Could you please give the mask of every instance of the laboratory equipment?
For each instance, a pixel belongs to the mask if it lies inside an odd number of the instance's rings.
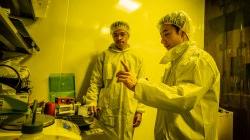
[[[1,109],[0,114],[7,113],[24,113],[28,111],[28,101],[31,87],[29,78],[30,74],[28,69],[24,66],[12,65],[4,64],[0,64],[0,111]]]

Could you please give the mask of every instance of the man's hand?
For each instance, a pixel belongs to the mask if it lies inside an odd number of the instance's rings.
[[[98,119],[99,118],[99,114],[101,110],[99,110],[101,109],[95,106],[89,106],[88,109],[88,115],[95,117]]]
[[[142,113],[136,112],[134,118],[133,122],[133,126],[134,128],[139,126],[142,120]]]
[[[127,88],[128,88],[133,91],[135,91],[135,86],[137,82],[137,80],[135,76],[130,72],[127,65],[122,61],[121,62],[122,64],[125,70],[126,71],[119,71],[116,75],[117,79],[118,78],[117,82],[123,82]]]

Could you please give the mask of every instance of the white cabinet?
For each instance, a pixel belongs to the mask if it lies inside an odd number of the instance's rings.
[[[218,121],[218,135],[219,139],[217,140],[233,140],[233,112],[222,110],[224,111],[219,112]]]

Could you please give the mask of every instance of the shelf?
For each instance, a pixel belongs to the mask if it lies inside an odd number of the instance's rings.
[[[16,17],[20,17],[27,18],[31,19],[36,20],[36,18],[45,17],[47,8],[48,6],[49,0],[0,0],[0,6],[5,8],[10,9],[10,15]]]
[[[3,13],[0,10],[0,31],[2,38],[2,40],[0,40],[6,48],[11,48],[10,51],[18,51],[25,53],[31,54],[31,50],[27,47],[27,45],[21,37],[16,28],[9,19],[7,14]],[[13,50],[13,46],[15,46],[15,49]],[[8,40],[8,44],[7,42],[6,40]],[[11,44],[13,45],[10,45]]]
[[[7,13],[1,7],[0,9],[0,50],[1,56],[0,54],[0,59],[2,59],[14,56],[15,52],[16,52],[16,56],[20,56],[20,54],[31,54],[34,52],[34,48],[37,51],[41,50],[40,49],[36,44],[32,38],[27,31],[24,25],[21,20],[18,19],[13,17],[9,17]],[[8,52],[14,52],[10,54],[12,55],[10,56],[7,55],[11,53],[5,53]]]
[[[239,28],[249,27],[250,25],[250,8],[248,7],[246,7],[239,10],[237,10],[215,18],[209,20],[208,23],[210,27],[212,30],[220,33],[223,32],[231,31],[235,29],[241,29]]]
[[[250,94],[248,94],[237,92],[239,93],[224,93],[225,96],[236,96],[245,97],[249,97],[250,99]]]
[[[222,95],[221,96],[220,105],[224,106],[222,107],[237,109],[249,109],[250,107],[250,95],[248,94],[231,93],[227,93]]]

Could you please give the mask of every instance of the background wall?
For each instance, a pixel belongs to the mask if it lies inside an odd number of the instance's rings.
[[[88,86],[91,73],[93,66],[93,62],[98,54],[104,50],[107,49],[112,40],[108,29],[111,23],[117,20],[123,20],[128,22],[131,28],[131,33],[129,42],[131,46],[136,48],[139,54],[143,55],[150,80],[159,81],[161,77],[163,70],[162,66],[158,64],[160,59],[166,51],[160,43],[160,36],[156,25],[161,17],[174,10],[183,10],[187,12],[193,20],[194,30],[193,38],[197,43],[199,47],[203,48],[204,38],[204,0],[157,0],[153,1],[147,0],[136,0],[138,1],[126,0],[129,2],[137,2],[141,5],[137,10],[130,12],[118,6],[119,0],[109,0],[105,1],[97,0],[51,0],[45,18],[41,18],[32,24],[27,24],[27,28],[34,39],[39,46],[41,51],[33,55],[26,63],[31,72],[31,84],[33,85],[31,101],[36,98],[40,101],[48,99],[48,77],[50,73],[75,73],[76,79],[76,90],[78,95],[85,95]],[[143,116],[143,121],[140,127],[136,129],[134,139],[137,140],[142,138],[153,139],[153,131],[156,112],[156,109],[147,106],[146,112]]]

